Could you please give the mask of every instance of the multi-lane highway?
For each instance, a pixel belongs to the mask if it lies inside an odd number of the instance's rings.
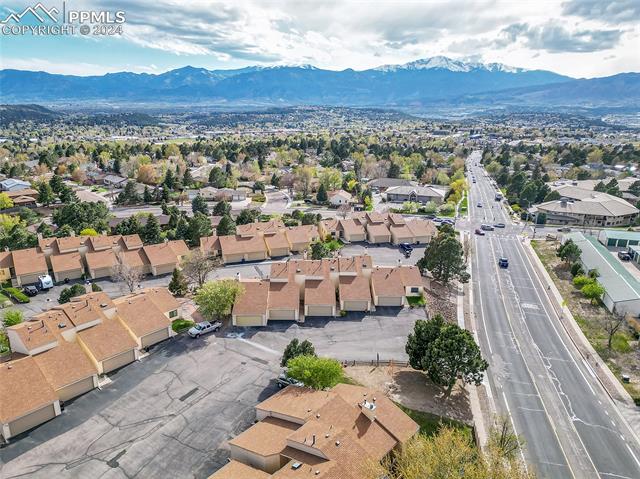
[[[636,437],[626,423],[590,368],[577,351],[560,322],[547,291],[548,285],[539,278],[523,245],[522,226],[513,223],[503,207],[495,199],[496,192],[480,165],[480,152],[474,152],[468,159],[468,169],[476,179],[476,183],[471,183],[469,205],[469,220],[461,220],[458,227],[469,232],[473,238],[472,281],[473,311],[481,348],[490,365],[487,377],[489,390],[498,411],[510,416],[514,429],[526,442],[521,454],[540,477],[561,478],[640,478],[640,448]],[[476,236],[473,231],[482,224],[504,223],[507,227]],[[510,267],[503,269],[498,267],[498,257],[508,257]]]

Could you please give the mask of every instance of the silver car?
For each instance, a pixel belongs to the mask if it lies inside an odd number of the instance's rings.
[[[193,338],[198,338],[202,335],[217,331],[222,327],[222,323],[220,321],[212,322],[205,321],[198,323],[192,327],[188,330],[188,334]]]

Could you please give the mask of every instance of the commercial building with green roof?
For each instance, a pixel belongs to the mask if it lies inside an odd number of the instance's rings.
[[[581,233],[570,233],[563,236],[563,243],[570,239],[581,249],[580,262],[586,273],[596,269],[598,273],[597,281],[604,287],[605,292],[601,300],[610,311],[622,314],[629,313],[635,316],[640,315],[640,281],[620,263],[611,251],[610,251],[594,237],[586,236]]]
[[[600,231],[598,237],[598,241],[605,246],[610,247],[617,247],[626,248],[633,246],[640,245],[640,232],[624,230],[619,230],[608,229]]]

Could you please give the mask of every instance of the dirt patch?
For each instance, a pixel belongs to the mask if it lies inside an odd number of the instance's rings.
[[[634,340],[632,328],[628,324],[613,336],[613,349],[608,349],[608,335],[604,327],[605,318],[611,317],[611,313],[602,305],[592,305],[573,284],[570,266],[557,257],[556,253],[559,243],[554,241],[533,241],[532,245],[554,282],[579,326],[591,344],[619,380],[623,373],[629,375],[631,379],[631,384],[623,384],[636,402],[640,403],[640,350],[637,340]]]
[[[444,389],[429,383],[424,373],[409,368],[389,366],[352,366],[345,368],[346,375],[364,386],[379,390],[387,395],[392,400],[399,403],[408,408],[463,422],[470,425],[474,422],[470,407],[468,391],[459,385],[455,386],[448,398]]]
[[[451,286],[443,286],[431,280],[431,283],[429,287],[425,286],[424,291],[424,295],[426,302],[426,307],[430,317],[433,317],[439,313],[447,322],[457,322],[457,317],[456,298],[454,290]]]

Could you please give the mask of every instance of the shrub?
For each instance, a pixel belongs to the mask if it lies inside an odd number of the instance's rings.
[[[450,215],[454,213],[455,211],[455,205],[450,203],[445,203],[438,208],[438,213],[442,215]]]
[[[179,318],[172,322],[172,328],[174,332],[178,333],[188,329],[194,325],[195,325],[195,322],[190,320],[186,320],[182,318]]]
[[[102,289],[98,284],[94,283],[93,282],[91,286],[92,292],[101,292],[102,290]]]
[[[5,288],[4,291],[9,294],[9,296],[15,300],[19,303],[26,304],[24,303],[29,303],[30,301],[29,297],[27,296],[21,291],[17,288],[13,287],[8,287],[10,288]]]
[[[3,315],[3,323],[5,327],[13,326],[19,324],[23,322],[23,315],[22,311],[16,310],[6,310]]]
[[[594,281],[593,279],[587,276],[583,275],[579,275],[575,277],[574,276],[573,283],[576,288],[581,289],[587,285],[593,283]]]
[[[85,294],[86,292],[84,285],[80,284],[76,284],[68,288],[64,288],[60,293],[58,300],[59,303],[62,304],[69,302],[73,297],[79,296]]]
[[[579,275],[584,275],[584,271],[581,264],[577,262],[572,264],[571,269],[571,274],[574,278],[575,277]]]

